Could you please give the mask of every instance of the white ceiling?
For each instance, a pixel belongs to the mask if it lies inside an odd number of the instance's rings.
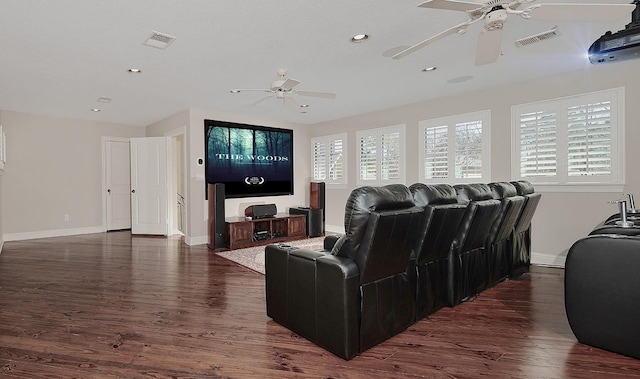
[[[391,59],[388,52],[407,47],[467,19],[463,12],[418,8],[419,0],[186,0],[0,0],[0,109],[141,126],[145,126],[186,109],[193,108],[237,114],[248,114],[276,122],[310,124],[484,88],[541,77],[589,66],[585,51],[591,43],[608,30],[619,31],[631,20],[631,16],[614,23],[544,22],[511,15],[505,25],[502,44],[503,55],[495,64],[474,66],[475,48],[481,22],[470,26],[465,35],[452,35],[400,60]],[[288,69],[290,77],[302,82],[295,89],[337,93],[334,100],[297,97],[298,102],[310,104],[307,114],[294,111],[272,98],[251,109],[247,105],[266,95],[260,92],[230,93],[231,88],[268,88],[280,67]],[[561,37],[520,48],[515,47],[514,40],[551,29],[557,24]],[[178,37],[166,50],[155,49],[142,44],[153,30]],[[537,0],[536,3],[591,3],[628,4],[632,0]],[[350,36],[365,32],[372,37],[365,43],[351,44]],[[465,76],[474,77],[458,84],[447,82]],[[143,74],[131,74],[126,71],[133,67],[143,69]],[[437,66],[438,70],[427,73],[420,71],[427,66]],[[112,98],[110,104],[96,101],[101,96]],[[103,111],[95,113],[89,110],[97,107]]]

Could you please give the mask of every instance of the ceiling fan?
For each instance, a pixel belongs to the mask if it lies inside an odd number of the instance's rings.
[[[248,105],[250,106],[254,106],[270,98],[274,98],[282,100],[285,105],[291,108],[299,111],[300,110],[309,106],[307,105],[301,105],[292,97],[295,95],[321,98],[332,99],[336,97],[335,93],[295,90],[294,87],[301,83],[297,80],[291,78],[287,78],[287,70],[283,68],[278,70],[277,73],[278,79],[272,82],[268,89],[232,89],[231,92],[236,93],[247,91],[257,91],[270,93],[270,94]]]
[[[484,26],[479,36],[476,54],[475,65],[482,65],[495,62],[500,54],[503,25],[510,14],[518,15],[525,19],[585,21],[594,21],[601,22],[614,21],[630,14],[636,7],[632,4],[603,4],[553,3],[531,4],[537,0],[477,0],[473,1],[459,0],[428,0],[418,5],[417,7],[467,12],[468,20],[443,31],[398,53],[393,55],[393,59],[400,59],[436,41],[453,34],[464,34],[468,26],[484,20]],[[522,9],[517,9],[522,5],[526,6]]]

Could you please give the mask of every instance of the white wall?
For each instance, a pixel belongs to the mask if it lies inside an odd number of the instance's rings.
[[[0,173],[0,253],[1,253],[4,242],[3,228],[3,224],[1,215],[3,214],[3,206],[2,208],[3,203],[2,199],[3,187],[3,173]]]
[[[0,172],[0,253],[1,253],[4,242],[3,228],[2,215],[3,213],[2,208],[3,200],[2,202],[3,186],[3,172]],[[0,125],[2,125],[2,113],[0,110]]]
[[[2,180],[2,233],[6,241],[13,240],[103,231],[102,186],[102,136],[129,138],[144,136],[144,128],[113,124],[45,116],[7,111],[2,111],[2,122],[7,138],[7,162]],[[69,215],[69,221],[64,220],[64,214]]]
[[[327,189],[327,228],[331,230],[343,229],[344,205],[357,180],[355,131],[405,123],[407,136],[406,160],[407,164],[407,186],[419,181],[419,170],[418,121],[481,110],[491,110],[492,125],[491,134],[492,181],[510,181],[511,160],[511,106],[519,104],[624,86],[626,90],[626,179],[625,192],[640,194],[640,177],[637,173],[636,162],[640,161],[640,129],[637,124],[640,119],[640,78],[637,74],[638,61],[631,61],[599,66],[585,66],[584,70],[576,71],[532,81],[448,97],[314,125],[309,127],[310,137],[348,132],[348,189],[339,190]],[[572,243],[584,236],[598,223],[611,214],[616,213],[617,207],[606,202],[622,197],[620,193],[557,193],[543,192],[543,197],[533,220],[533,240],[534,262],[539,263],[563,265],[566,254]]]
[[[204,120],[208,119],[286,128],[294,130],[294,195],[235,199],[226,199],[225,204],[225,213],[227,217],[244,215],[244,210],[247,206],[255,204],[275,203],[279,212],[286,213],[289,207],[296,206],[308,205],[309,201],[310,163],[310,152],[308,127],[293,124],[279,123],[248,115],[237,115],[198,109],[190,109],[179,114],[153,124],[147,127],[147,136],[154,136],[163,135],[167,131],[187,124],[186,146],[187,152],[187,184],[186,199],[188,216],[185,242],[189,244],[203,244],[208,242],[207,222],[208,218],[208,206],[204,196],[206,191],[204,165],[198,165],[198,159],[204,159]]]

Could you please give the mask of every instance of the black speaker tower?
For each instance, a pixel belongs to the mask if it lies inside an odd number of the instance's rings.
[[[217,183],[215,184],[208,184],[208,223],[209,239],[208,248],[214,250],[226,249],[225,234],[225,184]]]
[[[320,228],[322,234],[324,234],[325,230],[326,205],[325,200],[325,182],[310,182],[310,209],[322,209],[322,222]]]

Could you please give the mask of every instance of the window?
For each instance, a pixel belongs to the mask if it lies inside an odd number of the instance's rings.
[[[421,180],[425,182],[449,182],[456,183],[490,181],[490,111],[477,112],[429,120],[420,121],[420,150],[421,154],[420,163]]]
[[[346,185],[346,133],[311,138],[312,169],[314,181],[322,181],[329,185]]]
[[[528,104],[512,106],[513,147],[512,152],[512,175],[514,179],[523,179],[540,184],[567,185],[588,184],[592,185],[623,184],[623,174],[622,146],[624,116],[624,88],[610,90]]]
[[[356,135],[358,142],[358,162],[357,166],[359,171],[358,180],[358,185],[381,185],[393,183],[403,183],[405,179],[404,157],[405,145],[405,125],[397,125],[381,128],[368,130],[358,131]]]

